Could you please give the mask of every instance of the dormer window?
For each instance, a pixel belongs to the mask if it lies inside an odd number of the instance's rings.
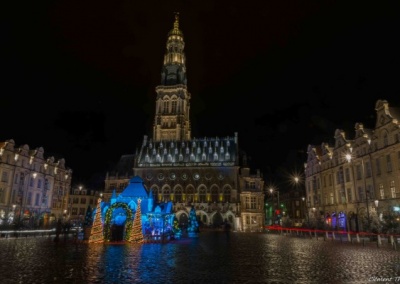
[[[213,155],[214,159],[214,161],[218,161],[218,154],[216,153],[214,153],[214,157]]]
[[[384,147],[387,147],[388,145],[388,134],[385,132],[383,136],[383,141]]]

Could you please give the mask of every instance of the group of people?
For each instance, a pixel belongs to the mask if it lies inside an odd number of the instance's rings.
[[[65,222],[63,223],[61,219],[58,219],[56,226],[56,235],[54,239],[54,242],[58,242],[59,241],[59,237],[62,232],[64,235],[64,241],[66,241],[69,232],[72,225],[71,226],[70,222]]]

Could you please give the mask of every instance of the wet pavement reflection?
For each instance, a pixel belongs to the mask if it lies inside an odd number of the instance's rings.
[[[165,244],[145,244],[141,245],[121,244],[97,244],[75,243],[71,241],[55,243],[48,237],[9,239],[0,239],[0,284],[28,283],[161,283],[371,283],[393,283],[400,282],[400,252],[393,249],[373,246],[363,246],[359,244],[344,243],[264,233],[231,233],[229,238],[222,232],[201,232],[198,238],[190,239],[183,239]]]

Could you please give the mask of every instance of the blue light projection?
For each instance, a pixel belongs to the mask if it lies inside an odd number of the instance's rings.
[[[172,212],[172,202],[155,204],[152,191],[148,193],[144,186],[143,181],[140,177],[136,176],[130,180],[129,185],[117,196],[115,188],[111,197],[110,202],[101,202],[102,220],[104,227],[104,233],[105,241],[118,241],[127,240],[131,232],[132,224],[138,204],[138,199],[141,199],[141,207],[142,229],[144,237],[146,241],[160,241],[170,239],[174,234],[173,225],[175,216]],[[93,214],[97,213],[94,210]],[[116,230],[120,233],[115,233]]]

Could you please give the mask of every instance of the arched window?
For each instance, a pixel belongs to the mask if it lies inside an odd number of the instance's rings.
[[[200,186],[199,193],[199,202],[206,202],[206,189],[203,185],[201,188]]]
[[[231,202],[231,188],[227,186],[227,187],[224,188],[223,197],[223,201],[226,202]],[[235,202],[235,200],[232,201]]]
[[[159,193],[159,189],[156,185],[156,187],[153,187],[152,189],[154,200],[155,202],[159,202],[161,201],[161,197]]]
[[[384,147],[387,147],[388,145],[388,134],[385,132],[383,136],[383,141]]]
[[[174,200],[176,202],[182,202],[182,189],[179,187],[175,189]]]
[[[164,114],[168,113],[169,102],[166,100],[164,101],[163,102],[163,112]]]
[[[172,101],[171,109],[171,113],[175,114],[177,109],[177,101],[178,100],[174,99]]]
[[[217,187],[213,187],[211,190],[211,200],[212,202],[216,202],[220,201],[218,199],[219,195],[218,193],[218,189]]]
[[[193,187],[191,186],[187,188],[186,191],[186,202],[189,203],[194,202],[194,195],[195,191]]]
[[[163,190],[163,197],[162,201],[166,202],[170,201],[171,197],[170,199],[170,189],[169,187],[165,187]]]

